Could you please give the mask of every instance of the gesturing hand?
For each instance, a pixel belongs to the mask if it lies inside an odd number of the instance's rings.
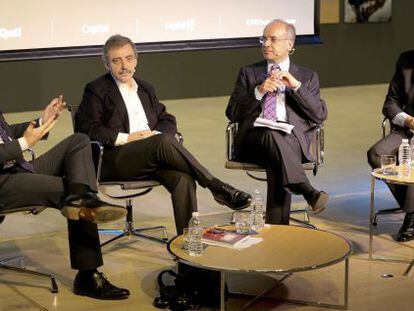
[[[42,125],[38,127],[34,127],[36,126],[36,122],[35,121],[31,121],[29,125],[26,129],[23,135],[29,147],[30,147],[34,146],[37,142],[53,128],[57,121],[57,116],[53,117],[51,117]]]
[[[59,95],[59,97],[57,98],[53,98],[48,105],[44,110],[42,114],[42,122],[46,122],[51,118],[57,119],[66,107],[66,103],[63,98],[63,95]]]

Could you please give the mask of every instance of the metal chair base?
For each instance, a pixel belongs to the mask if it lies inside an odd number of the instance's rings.
[[[403,209],[401,208],[392,208],[390,209],[385,209],[376,211],[374,217],[372,225],[375,226],[379,225],[378,224],[377,220],[379,215],[386,215],[400,213],[404,213]]]
[[[108,234],[113,233],[117,233],[119,234],[101,244],[101,248],[102,247],[120,239],[126,237],[135,236],[144,239],[163,244],[168,244],[168,236],[167,231],[165,226],[158,226],[139,228],[134,228],[132,204],[132,200],[129,198],[127,201],[127,205],[126,207],[127,211],[125,228],[120,230],[108,229],[99,229],[99,233],[104,233]],[[144,232],[153,230],[162,230],[162,238],[160,238],[145,234]]]
[[[122,238],[127,237],[135,236],[144,239],[163,244],[168,244],[168,239],[167,232],[165,226],[157,226],[151,227],[139,228],[133,229],[133,223],[127,223],[126,228],[122,230],[104,229],[99,229],[99,233],[107,234],[110,233],[119,232],[119,234],[105,242],[101,244],[101,248],[102,247],[115,241]],[[163,234],[162,238],[151,236],[141,232],[149,231],[151,230],[162,230]]]
[[[51,282],[51,289],[50,289],[52,293],[58,293],[58,287],[55,279],[53,275],[39,272],[23,268],[7,265],[7,263],[15,261],[19,261],[22,262],[23,258],[19,256],[18,257],[14,257],[1,260],[0,261],[0,269],[22,273],[27,275],[43,277],[49,278]]]
[[[305,227],[312,229],[317,229],[317,227],[316,226],[311,224],[310,221],[308,211],[307,209],[299,209],[295,210],[291,210],[290,213],[291,214],[304,213],[304,220],[300,220],[296,218],[292,217],[289,217],[290,221],[293,221],[304,226]]]

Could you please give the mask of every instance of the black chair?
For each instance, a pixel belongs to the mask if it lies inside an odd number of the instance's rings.
[[[376,226],[378,225],[378,216],[385,215],[395,214],[404,213],[404,210],[400,207],[396,208],[393,208],[377,210],[374,215],[373,221],[371,225]],[[388,133],[390,133],[393,129],[393,127],[391,123],[387,118],[384,118],[381,124],[382,134],[383,139]]]
[[[27,275],[34,276],[49,278],[51,282],[51,293],[58,293],[58,287],[55,278],[52,274],[48,274],[35,271],[24,268],[11,265],[9,263],[18,261],[23,262],[23,256],[15,256],[13,257],[0,259],[0,270],[14,271],[15,272],[22,273]],[[45,207],[25,207],[3,210],[2,210],[0,206],[0,225],[4,220],[6,215],[10,215],[16,213],[23,212],[36,215],[45,209]]]
[[[238,127],[238,123],[228,123],[226,130],[226,157],[225,168],[235,170],[244,170],[248,176],[256,180],[263,181],[267,181],[266,178],[257,176],[252,172],[260,173],[264,173],[265,169],[256,164],[237,161],[235,158],[235,143]],[[319,168],[323,165],[324,157],[324,129],[323,124],[314,124],[314,134],[310,148],[310,153],[313,157],[315,161],[304,163],[303,166],[305,170],[312,170],[314,175],[316,175]],[[314,225],[310,224],[308,210],[306,209],[298,209],[296,210],[291,210],[291,214],[303,213],[304,220],[303,221],[296,218],[290,217],[291,220],[311,228],[316,228]]]
[[[104,146],[100,142],[92,141],[92,148],[97,175],[98,187],[101,194],[111,199],[124,200],[127,211],[125,228],[117,230],[109,229],[99,229],[99,233],[113,234],[117,234],[116,236],[101,244],[102,247],[123,237],[135,236],[163,244],[167,244],[168,240],[168,236],[165,226],[158,226],[135,228],[133,217],[133,198],[139,197],[148,193],[155,187],[160,185],[160,183],[154,180],[121,181],[102,181],[101,177],[102,159],[104,151]],[[68,107],[71,113],[72,121],[74,127],[75,118],[78,108],[75,104]],[[145,234],[146,231],[161,230],[163,234],[161,238]],[[122,194],[113,194],[107,190],[114,187],[118,188],[117,193],[121,190]],[[182,145],[183,141],[182,135],[178,133],[177,135],[177,139]]]

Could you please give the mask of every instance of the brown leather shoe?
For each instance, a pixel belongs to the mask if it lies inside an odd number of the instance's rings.
[[[308,203],[315,215],[325,210],[327,201],[329,200],[329,195],[323,191],[314,191]]]
[[[111,204],[100,200],[96,194],[91,192],[88,192],[80,194],[70,195],[66,198],[65,203],[66,205],[61,209],[61,213],[67,218],[73,220],[80,220],[80,219],[96,223],[104,223],[113,221],[117,220],[126,216],[127,210],[123,207]]]

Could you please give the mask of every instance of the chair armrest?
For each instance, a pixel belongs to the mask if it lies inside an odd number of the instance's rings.
[[[184,140],[183,136],[180,132],[176,132],[175,137],[179,144],[182,145],[183,145]]]
[[[104,146],[101,142],[97,141],[91,141],[92,155],[93,160],[95,168],[97,182],[99,183],[99,182],[101,178],[102,158],[103,158]]]
[[[319,166],[323,164],[324,162],[324,125],[322,124],[317,124],[316,127],[316,138],[315,142],[316,152],[316,165]]]
[[[388,133],[391,132],[392,126],[390,120],[386,118],[384,118],[381,123],[382,133],[383,139],[387,134],[387,127],[388,129]]]
[[[226,157],[228,161],[231,161],[235,159],[235,142],[237,134],[238,128],[238,123],[228,123],[226,127]]]

